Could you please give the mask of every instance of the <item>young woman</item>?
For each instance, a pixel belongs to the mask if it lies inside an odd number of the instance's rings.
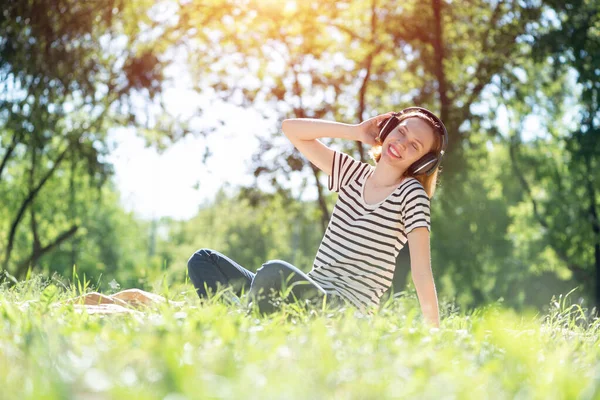
[[[355,125],[307,118],[284,120],[282,126],[283,133],[309,161],[328,175],[328,189],[339,193],[330,221],[320,245],[310,272],[306,274],[287,262],[280,260],[271,260],[253,273],[217,251],[204,248],[194,253],[187,262],[189,275],[200,297],[207,296],[206,289],[216,290],[218,284],[232,286],[237,295],[249,288],[248,294],[257,300],[260,311],[269,312],[275,308],[265,295],[272,290],[279,291],[284,283],[291,287],[288,298],[318,299],[322,296],[332,297],[337,302],[348,302],[366,311],[378,305],[382,295],[391,286],[397,253],[408,243],[410,252],[412,277],[425,319],[434,326],[439,327],[438,303],[430,262],[430,200],[434,194],[439,166],[448,143],[446,128],[438,117],[429,110],[419,107],[410,107],[397,113],[393,112],[379,115]],[[344,153],[332,149],[317,140],[323,137],[339,138],[358,141],[374,146],[369,153],[377,166],[361,162]]]

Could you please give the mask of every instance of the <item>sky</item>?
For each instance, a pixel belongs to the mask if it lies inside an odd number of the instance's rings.
[[[205,203],[212,201],[219,188],[224,186],[230,194],[236,186],[253,184],[254,176],[249,173],[251,157],[258,149],[260,136],[265,137],[274,129],[274,119],[266,119],[254,109],[240,107],[228,102],[216,99],[211,94],[212,89],[201,95],[191,89],[193,82],[186,62],[187,56],[185,47],[171,49],[169,56],[172,62],[164,71],[168,85],[163,85],[164,103],[167,111],[170,115],[187,119],[193,117],[203,126],[218,126],[217,130],[206,135],[208,137],[188,135],[159,154],[155,149],[145,146],[144,139],[140,138],[133,129],[118,128],[110,131],[108,139],[111,148],[115,148],[106,159],[114,165],[115,173],[114,180],[121,195],[122,206],[128,211],[133,211],[139,218],[152,219],[168,216],[178,219],[188,219],[197,214],[199,208]],[[316,191],[308,190],[300,196],[305,201],[316,197]],[[204,165],[202,160],[207,145],[213,153]],[[276,60],[271,67],[276,71],[284,68],[282,60]],[[290,188],[298,187],[301,177],[290,182]],[[259,187],[264,190],[270,189],[259,181]],[[199,118],[195,114],[199,108],[203,111]],[[246,84],[254,78],[245,76]],[[217,124],[219,120],[227,121],[225,125]]]
[[[212,118],[224,118],[235,110],[238,117],[223,127],[204,138],[188,135],[160,154],[155,149],[145,147],[144,140],[131,129],[115,129],[110,132],[109,141],[116,143],[116,148],[108,159],[115,167],[115,181],[121,193],[122,204],[126,210],[131,211],[143,219],[150,219],[168,216],[179,219],[188,219],[195,215],[202,203],[212,200],[217,190],[226,183],[232,186],[252,184],[254,177],[246,172],[252,155],[258,147],[257,132],[266,131],[269,125],[258,113],[223,103],[216,103],[204,112]],[[205,166],[202,162],[202,156],[207,145],[214,153],[208,160]]]

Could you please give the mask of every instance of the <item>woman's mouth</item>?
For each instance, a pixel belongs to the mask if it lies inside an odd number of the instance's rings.
[[[401,158],[401,157],[397,151],[392,146],[388,146],[388,154],[393,158]]]

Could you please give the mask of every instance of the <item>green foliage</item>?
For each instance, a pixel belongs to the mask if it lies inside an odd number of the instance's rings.
[[[270,195],[257,192],[253,198],[247,193],[239,191],[230,196],[223,189],[217,193],[214,203],[201,208],[196,216],[187,221],[172,222],[165,225],[169,235],[157,244],[157,252],[164,260],[169,260],[168,267],[179,275],[185,273],[187,261],[195,251],[201,248],[209,248],[219,251],[251,271],[256,271],[266,261],[274,259],[282,259],[307,272],[311,269],[315,254],[322,236],[321,232],[317,229],[318,219],[314,212],[314,204],[301,203],[281,193]]]
[[[113,126],[139,125],[139,116],[131,102],[131,97],[141,93],[153,100],[162,88],[162,65],[150,48],[153,41],[143,38],[151,21],[149,15],[154,3],[149,1],[91,3],[71,1],[29,1],[10,1],[4,5],[0,19],[0,128],[0,211],[0,267],[21,279],[29,267],[35,267],[43,256],[59,247],[66,241],[76,241],[75,233],[87,231],[89,221],[83,218],[82,207],[90,207],[93,190],[102,187],[112,174],[112,167],[104,158],[110,152],[106,132]],[[145,123],[143,128],[161,130],[160,124]],[[26,217],[30,219],[28,229],[23,228]],[[169,119],[160,114],[161,122]],[[79,202],[84,197],[86,205]]]
[[[57,180],[49,183],[49,191],[42,206],[38,211],[40,216],[46,216],[39,225],[41,235],[54,236],[61,226],[80,221],[86,224],[77,231],[70,242],[63,244],[39,259],[34,269],[50,276],[54,272],[69,278],[75,270],[80,277],[84,274],[98,287],[107,289],[107,283],[114,279],[125,287],[143,287],[148,281],[149,275],[154,276],[154,272],[159,271],[160,260],[151,260],[148,253],[149,243],[149,223],[137,219],[134,214],[122,209],[119,196],[109,184],[97,191],[78,191],[74,210],[61,202],[61,189],[56,187],[60,184],[69,184],[64,180]],[[16,258],[30,251],[30,239],[16,244],[14,251]],[[68,217],[73,210],[77,216],[76,220],[69,220]],[[64,204],[54,210],[49,204]],[[30,223],[30,217],[25,217],[25,224]],[[82,179],[87,179],[83,174]]]

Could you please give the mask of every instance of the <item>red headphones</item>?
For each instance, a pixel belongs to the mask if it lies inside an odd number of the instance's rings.
[[[409,107],[393,114],[393,116],[386,119],[382,122],[380,131],[377,139],[382,144],[391,131],[400,123],[399,117],[404,114],[413,111],[419,111],[430,117],[439,124],[442,128],[443,133],[442,138],[442,147],[439,154],[433,151],[426,154],[410,166],[407,172],[412,175],[424,174],[431,175],[440,164],[447,148],[448,140],[448,134],[445,126],[441,120],[433,112],[421,107]]]

